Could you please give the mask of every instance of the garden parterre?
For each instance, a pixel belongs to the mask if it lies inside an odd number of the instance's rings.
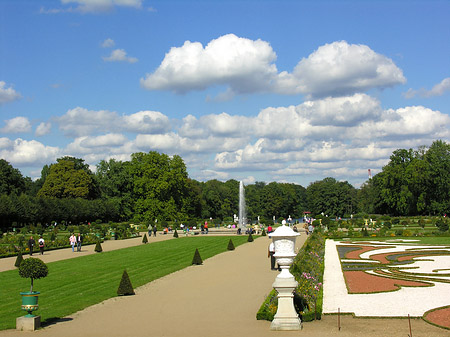
[[[410,316],[421,317],[426,312],[433,309],[450,305],[450,246],[413,245],[413,241],[403,242],[377,241],[359,242],[326,240],[325,253],[324,296],[323,313],[352,313],[357,316],[366,317],[401,317]],[[395,290],[377,290],[377,292],[353,293],[346,282],[345,273],[352,270],[362,272],[373,277],[372,279],[361,279],[362,282],[381,284],[386,279],[395,284]],[[350,259],[345,259],[348,252],[353,252]],[[408,282],[416,282],[414,286],[405,286]],[[354,252],[358,249],[362,250],[360,254]]]

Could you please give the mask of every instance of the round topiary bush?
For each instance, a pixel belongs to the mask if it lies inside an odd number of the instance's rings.
[[[30,278],[31,284],[30,292],[33,292],[33,280],[43,278],[48,275],[48,268],[46,264],[41,260],[37,258],[31,258],[31,257],[24,260],[20,263],[19,270],[19,275],[24,278]]]

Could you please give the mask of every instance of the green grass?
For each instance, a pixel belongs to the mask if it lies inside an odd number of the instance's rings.
[[[117,296],[116,292],[124,269],[126,269],[134,288],[191,265],[195,249],[198,248],[203,261],[210,257],[226,251],[230,237],[189,237],[152,243],[129,248],[95,254],[47,264],[49,268],[48,277],[34,281],[34,290],[41,292],[39,299],[39,309],[36,314],[41,315],[41,321],[45,323],[68,315],[112,297]],[[21,303],[20,291],[29,291],[30,285],[30,280],[21,278],[17,270],[0,272],[0,330],[11,329],[15,328],[16,317],[22,316],[26,313],[20,309]],[[247,236],[233,236],[233,242],[236,247],[247,242]]]

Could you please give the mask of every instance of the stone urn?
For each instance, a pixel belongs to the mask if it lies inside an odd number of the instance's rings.
[[[271,235],[275,248],[275,252],[274,256],[281,270],[281,271],[277,276],[273,286],[278,293],[278,308],[271,325],[271,330],[301,330],[301,321],[295,309],[293,299],[293,293],[298,284],[294,277],[290,272],[289,269],[293,262],[296,255],[295,250],[295,245],[296,237],[300,235],[300,234],[293,231],[290,227],[284,225],[277,228]]]

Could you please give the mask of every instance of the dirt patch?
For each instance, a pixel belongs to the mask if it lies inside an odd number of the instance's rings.
[[[424,319],[429,322],[445,328],[450,329],[450,305],[449,307],[441,308],[434,310],[429,312],[424,315]]]
[[[364,253],[369,251],[382,249],[385,248],[391,248],[387,246],[378,247],[364,246],[363,245],[360,249],[353,251],[347,253],[345,257],[345,258],[350,259],[360,259],[360,255]]]
[[[353,294],[360,293],[371,293],[393,291],[398,290],[402,286],[418,287],[425,286],[429,286],[429,284],[422,282],[411,281],[395,279],[388,278],[369,274],[363,271],[346,271],[343,272],[347,287],[348,291]]]

